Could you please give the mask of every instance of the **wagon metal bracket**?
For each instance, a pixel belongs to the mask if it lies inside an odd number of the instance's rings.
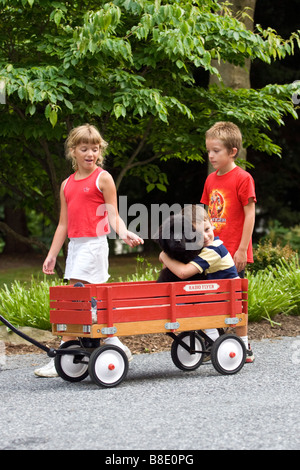
[[[170,330],[174,330],[178,329],[180,325],[179,322],[169,322],[165,323],[165,329]]]
[[[240,321],[239,318],[234,317],[232,318],[227,318],[225,319],[225,323],[229,325],[235,325]]]
[[[109,335],[114,334],[117,332],[117,328],[115,327],[104,327],[101,329],[101,333],[105,335]]]

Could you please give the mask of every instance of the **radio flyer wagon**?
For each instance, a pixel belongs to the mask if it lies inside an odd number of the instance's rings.
[[[242,368],[245,362],[246,350],[240,338],[231,334],[223,334],[213,343],[202,331],[207,328],[225,328],[245,325],[247,320],[247,294],[248,282],[245,278],[224,280],[188,282],[158,283],[154,281],[96,284],[90,284],[83,287],[61,286],[50,288],[50,318],[53,334],[70,336],[77,340],[65,343],[61,346],[71,354],[56,354],[55,362],[58,374],[67,381],[79,381],[90,375],[94,382],[101,386],[110,387],[117,385],[125,378],[128,370],[128,360],[125,352],[116,346],[101,344],[101,339],[115,335],[119,337],[155,333],[165,333],[172,337],[171,356],[175,365],[182,370],[193,370],[200,366],[207,351],[204,339],[212,344],[211,353],[212,364],[220,374],[234,374]]]
[[[187,371],[195,370],[201,365],[206,354],[210,353],[213,366],[221,374],[234,374],[240,371],[245,363],[246,355],[245,345],[238,336],[223,331],[229,327],[242,326],[247,325],[248,303],[248,279],[229,279],[225,280],[158,283],[151,281],[116,283],[58,286],[50,287],[50,317],[53,335],[73,337],[75,339],[64,343],[59,349],[50,349],[27,337],[29,341],[46,351],[49,357],[54,357],[56,369],[60,377],[71,382],[81,381],[89,375],[96,384],[103,387],[114,387],[124,380],[128,371],[128,359],[124,351],[119,347],[104,343],[103,339],[115,335],[119,337],[157,333],[165,333],[172,338],[171,355],[173,362],[179,369]],[[202,330],[216,327],[222,333],[216,341],[212,341]],[[16,333],[21,334],[16,329],[12,328]],[[0,319],[8,324],[0,315]]]

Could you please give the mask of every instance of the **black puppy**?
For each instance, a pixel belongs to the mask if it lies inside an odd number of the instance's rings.
[[[157,241],[161,249],[171,258],[186,263],[192,261],[200,252],[203,246],[203,234],[197,233],[195,225],[191,223],[191,218],[183,213],[179,213],[166,220],[160,227],[158,231]],[[160,273],[156,282],[172,282],[183,281],[167,268],[163,268]],[[185,280],[201,280],[205,279],[204,273],[199,273]]]

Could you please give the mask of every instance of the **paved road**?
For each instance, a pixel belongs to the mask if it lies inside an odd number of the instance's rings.
[[[300,449],[300,407],[299,388],[300,366],[300,337],[292,338],[285,337],[281,339],[252,342],[257,361],[253,364],[247,364],[237,375],[225,376],[218,374],[209,362],[193,372],[182,372],[175,367],[168,352],[135,356],[126,379],[118,387],[111,389],[101,389],[88,378],[82,382],[73,384],[59,378],[51,379],[36,378],[33,374],[34,367],[48,360],[47,356],[31,354],[23,356],[2,357],[2,369],[0,373],[1,410],[0,415],[0,449],[100,449],[108,451],[115,450],[176,450],[186,451],[210,449]]]

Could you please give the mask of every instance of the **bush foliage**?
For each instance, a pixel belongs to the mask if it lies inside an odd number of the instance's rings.
[[[271,239],[266,239],[259,242],[257,246],[254,250],[254,262],[247,266],[247,271],[251,273],[256,273],[267,268],[271,267],[275,267],[285,260],[287,262],[292,262],[297,255],[297,254],[288,243],[283,245],[279,242],[274,243]]]

